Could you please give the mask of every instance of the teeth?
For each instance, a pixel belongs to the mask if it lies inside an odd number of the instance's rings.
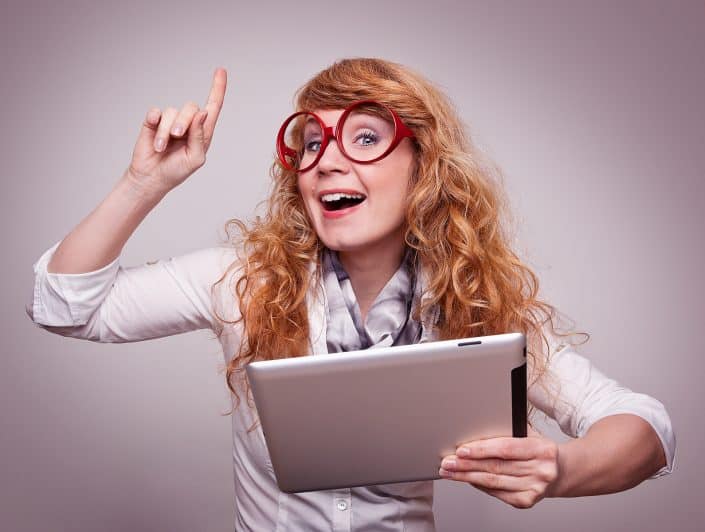
[[[364,199],[364,195],[360,194],[338,193],[333,193],[329,194],[325,194],[320,198],[324,202],[333,202],[338,201],[344,198],[351,199]]]

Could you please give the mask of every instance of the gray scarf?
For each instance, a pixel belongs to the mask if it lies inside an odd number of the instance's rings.
[[[384,347],[417,343],[421,336],[421,325],[411,317],[417,289],[411,249],[407,249],[404,259],[399,268],[378,295],[369,310],[364,323],[350,280],[341,263],[336,252],[325,249],[323,253],[323,281],[325,288],[328,315],[326,335],[328,353],[353,351],[373,347]]]

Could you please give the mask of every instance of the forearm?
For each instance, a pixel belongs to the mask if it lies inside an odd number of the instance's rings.
[[[644,420],[636,415],[626,414],[619,414],[604,418],[594,424],[582,438],[575,439],[559,445],[559,470],[558,479],[548,496],[557,497],[570,497],[611,493],[628,489],[637,485],[649,477],[667,463],[661,442],[652,427]]]
[[[144,218],[163,198],[164,194],[147,193],[128,177],[127,171],[106,198],[65,237],[54,253],[47,267],[49,273],[82,273],[96,270],[110,263],[118,257],[127,241]]]

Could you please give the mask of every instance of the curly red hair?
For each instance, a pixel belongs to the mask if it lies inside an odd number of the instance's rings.
[[[534,383],[546,372],[550,351],[546,330],[557,336],[573,336],[556,330],[558,314],[553,306],[539,299],[539,278],[523,263],[511,247],[510,214],[501,184],[501,171],[484,157],[468,136],[463,125],[448,98],[424,77],[401,65],[380,59],[343,59],[317,74],[297,92],[296,110],[341,109],[358,100],[373,99],[392,107],[415,135],[416,158],[406,211],[406,244],[416,252],[417,266],[427,274],[427,296],[414,317],[418,319],[432,308],[440,310],[435,332],[439,339],[479,336],[517,331],[527,335],[527,353]],[[249,227],[238,219],[229,220],[225,227],[230,241],[241,248],[241,258],[230,268],[242,268],[234,289],[241,317],[228,323],[241,323],[243,335],[239,350],[230,360],[226,370],[227,383],[236,398],[238,394],[232,383],[249,361],[307,355],[310,351],[306,296],[313,282],[317,284],[322,246],[312,227],[297,188],[297,175],[276,160],[272,167],[273,186],[264,216],[256,218]]]

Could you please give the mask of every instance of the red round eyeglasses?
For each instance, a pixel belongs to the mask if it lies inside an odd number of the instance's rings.
[[[277,137],[277,154],[282,165],[289,170],[300,172],[306,171],[318,164],[331,139],[335,140],[339,149],[344,156],[355,163],[368,164],[378,161],[390,154],[405,137],[415,138],[414,134],[391,108],[375,100],[361,100],[353,103],[344,109],[334,128],[327,126],[319,116],[310,111],[300,111],[293,114],[286,119],[280,128]]]

